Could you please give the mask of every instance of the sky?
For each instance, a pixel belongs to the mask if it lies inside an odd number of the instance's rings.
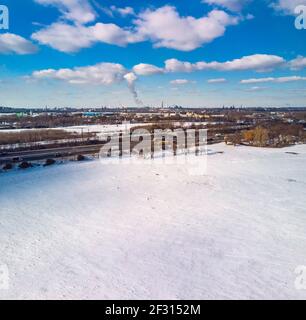
[[[0,29],[0,106],[21,107],[43,107],[160,106],[163,100],[164,105],[177,105],[193,107],[220,107],[224,106],[263,107],[285,107],[306,106],[306,28],[306,0],[180,0],[172,1],[156,0],[152,1],[126,0],[109,1],[103,0],[0,0],[0,5],[6,5],[9,10],[9,29]]]

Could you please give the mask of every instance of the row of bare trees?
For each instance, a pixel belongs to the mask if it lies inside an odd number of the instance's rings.
[[[0,145],[8,145],[13,144],[28,143],[46,141],[61,140],[70,139],[85,138],[89,137],[93,135],[92,133],[87,133],[81,134],[72,132],[68,132],[64,130],[22,130],[24,131],[6,132],[0,132]]]
[[[304,129],[302,125],[290,124],[277,124],[267,127],[259,126],[253,129],[244,131],[238,131],[234,134],[225,138],[227,143],[233,143],[234,145],[243,144],[241,143],[260,147],[280,147],[289,145],[293,144],[297,142],[306,142],[306,134]]]

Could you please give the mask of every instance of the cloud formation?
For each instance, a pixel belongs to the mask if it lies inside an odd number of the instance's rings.
[[[276,0],[278,1],[274,1],[271,3],[271,7],[272,7],[278,12],[289,15],[295,15],[295,13],[294,11],[297,6],[302,5],[306,5],[306,0]]]
[[[32,35],[32,39],[36,40],[41,44],[47,45],[57,50],[68,53],[73,52],[77,52],[82,49],[91,47],[96,43],[105,43],[120,46],[125,46],[129,43],[134,43],[142,41],[143,38],[129,30],[121,28],[114,24],[110,23],[109,24],[99,23],[89,27],[81,25],[72,25],[61,22],[57,22],[45,28],[40,30]]]
[[[154,46],[158,48],[162,47],[185,51],[191,51],[204,45],[223,35],[226,31],[226,27],[238,24],[239,20],[237,17],[231,16],[225,12],[220,10],[214,10],[208,13],[208,15],[198,19],[191,16],[181,17],[174,6],[165,6],[154,10],[148,9],[138,15],[138,19],[134,21],[136,25],[137,32],[145,38],[151,40]]]
[[[32,34],[32,39],[38,41],[40,44],[47,45],[62,52],[71,53],[77,52],[84,48],[92,47],[96,43],[105,43],[120,46],[125,46],[128,44],[145,40],[129,28],[122,28],[112,23],[106,23],[99,22],[90,26],[88,23],[93,23],[97,17],[96,13],[88,0],[35,0],[38,4],[54,6],[62,13],[62,19]],[[116,11],[123,16],[135,13],[132,7],[119,8],[112,6],[110,10]],[[62,21],[63,19],[70,21]]]
[[[151,64],[147,64],[141,63],[139,64],[134,66],[133,69],[134,73],[135,73],[138,75],[145,76],[157,74],[161,74],[165,72],[166,71],[162,68],[160,68]]]
[[[56,69],[47,69],[33,72],[32,78],[37,79],[52,79],[65,81],[71,84],[89,84],[104,85],[108,85],[116,83],[123,81],[124,77],[128,72],[121,64],[109,63],[101,63],[93,66],[81,67],[76,67],[72,69],[67,69],[69,68],[54,70]]]
[[[23,55],[37,53],[38,49],[34,44],[22,37],[18,35],[10,33],[3,33],[5,34],[0,34],[0,54],[16,54]]]
[[[253,0],[202,0],[202,2],[207,4],[215,6],[224,8],[231,11],[237,12],[242,10],[246,5],[252,1]]]
[[[216,62],[218,61],[211,62],[199,61],[201,62],[193,63],[180,61],[176,59],[170,59],[165,61],[165,68],[167,72],[189,72],[206,70],[229,71],[242,71],[246,70],[265,71],[269,71],[285,63],[285,60],[281,57],[273,55],[261,54],[256,54],[247,56],[229,61],[223,62]]]
[[[291,70],[300,70],[306,67],[306,57],[300,56],[299,56],[295,59],[290,61],[288,64]]]
[[[101,22],[91,25],[86,24],[94,21],[96,17],[95,13],[87,1],[83,0],[36,0],[39,4],[52,5],[58,8],[62,13],[64,18],[73,22],[58,21],[34,33],[32,38],[42,44],[51,46],[53,48],[65,52],[76,52],[84,48],[88,48],[99,42],[122,46],[132,43],[147,41],[151,41],[156,48],[164,47],[184,51],[190,51],[200,47],[224,35],[227,27],[238,24],[241,18],[231,15],[221,10],[213,10],[205,16],[197,18],[191,16],[181,17],[174,6],[166,6],[156,9],[148,9],[138,14],[132,22],[131,26],[123,28],[111,23],[106,24]],[[118,8],[112,5],[111,10],[118,12],[123,16],[132,15],[136,15],[132,7]]]
[[[170,84],[175,85],[184,85],[190,83],[194,83],[194,81],[192,81],[185,79],[178,79],[170,81]]]
[[[137,77],[134,73],[127,70],[121,64],[109,63],[101,63],[96,65],[84,67],[76,67],[72,69],[47,69],[33,72],[31,78],[40,80],[41,79],[50,79],[64,81],[73,84],[79,85],[83,84],[104,85],[109,85],[126,81],[129,89],[132,94],[135,101],[137,105],[143,105],[143,102],[139,99],[135,84]]]
[[[85,67],[78,67],[71,69],[48,70],[37,71],[33,73],[33,77],[51,78],[77,82],[81,80],[88,83],[97,82],[106,84],[116,82],[115,80],[122,80],[126,74],[131,73],[131,76],[135,77],[140,76],[148,76],[157,74],[176,73],[187,73],[199,71],[219,71],[223,72],[228,71],[254,71],[271,70],[274,68],[288,65],[282,57],[272,55],[260,54],[256,54],[244,57],[224,62],[216,62],[218,61],[208,62],[202,61],[194,63],[180,61],[176,59],[169,59],[164,62],[164,67],[160,67],[150,64],[141,63],[136,65],[129,70],[122,65],[114,63],[101,63],[93,66]],[[226,82],[226,78],[218,78],[208,80],[209,83]],[[302,56],[297,58],[289,63],[293,64],[295,60],[304,61]],[[178,82],[185,81],[185,79],[178,79]]]
[[[286,77],[278,77],[256,78],[249,79],[243,80],[240,81],[241,84],[249,84],[266,83],[270,82],[279,83],[283,83],[301,81],[306,81],[306,77],[298,76],[290,76]]]
[[[38,4],[49,6],[53,6],[59,9],[65,19],[84,24],[94,21],[96,18],[96,14],[94,10],[88,0],[35,0]]]
[[[184,62],[174,59],[165,60],[165,66],[162,68],[149,64],[141,63],[136,65],[130,70],[126,68],[121,64],[115,63],[100,63],[92,66],[58,69],[46,69],[33,72],[31,77],[35,79],[52,79],[65,81],[71,84],[86,84],[109,85],[125,81],[133,95],[137,104],[141,105],[142,103],[139,98],[135,87],[135,83],[139,76],[147,76],[159,74],[192,72],[209,70],[220,71],[255,71],[270,70],[276,67],[283,66],[281,67],[299,68],[303,67],[305,63],[305,58],[300,56],[293,60],[286,62],[282,57],[267,55],[261,55],[255,54],[255,55],[243,57],[242,58],[224,62],[198,62],[196,63]],[[288,76],[286,77],[268,77],[244,79],[239,82],[242,84],[277,83],[282,83],[302,81],[306,81],[306,77],[300,76]],[[190,83],[195,83],[195,81],[179,78],[169,82],[173,85],[182,85]],[[224,78],[207,79],[207,83],[224,83],[228,81]]]
[[[164,68],[162,68],[149,64],[140,64],[134,67],[134,72],[139,75],[148,75],[160,73],[188,73],[192,72],[209,70],[220,71],[243,71],[247,70],[262,71],[269,71],[275,68],[285,64],[285,60],[281,57],[272,55],[260,54],[255,54],[250,56],[247,56],[229,61],[223,62],[216,62],[218,61],[208,62],[202,61],[194,63],[179,60],[174,58],[166,60]]]
[[[263,91],[267,88],[258,86],[254,86],[250,88],[248,88],[244,91],[249,92],[254,92]]]
[[[116,12],[120,14],[121,16],[125,17],[131,15],[135,15],[135,12],[133,8],[128,6],[123,8],[120,8],[113,5],[110,9],[114,12]]]
[[[209,83],[213,83],[211,84],[216,83],[224,83],[228,81],[224,78],[217,78],[215,79],[210,79],[206,81]]]

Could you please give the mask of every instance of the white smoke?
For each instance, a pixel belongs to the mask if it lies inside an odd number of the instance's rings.
[[[131,72],[124,75],[124,79],[127,81],[128,87],[132,94],[136,103],[138,106],[142,106],[144,105],[142,101],[139,99],[137,91],[135,85],[136,79],[137,81],[137,76],[132,72]]]

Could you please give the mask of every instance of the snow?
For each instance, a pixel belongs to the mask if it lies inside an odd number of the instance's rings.
[[[88,132],[101,134],[112,133],[120,131],[129,130],[134,127],[144,126],[148,126],[154,124],[154,122],[139,122],[133,123],[127,122],[120,124],[107,124],[105,125],[101,124],[73,126],[61,127],[47,128],[17,129],[4,129],[0,130],[0,133],[10,133],[27,131],[46,130],[64,130],[69,132],[82,133],[82,132],[86,133]],[[192,125],[207,125],[209,122],[188,122],[184,121],[184,122],[174,122],[174,125],[179,125],[183,123],[184,128]],[[209,123],[212,124],[217,124],[215,123]]]
[[[121,124],[108,124],[104,125],[100,124],[96,125],[88,125],[72,126],[62,127],[46,128],[18,129],[4,129],[0,131],[0,133],[10,133],[27,131],[48,130],[64,130],[70,132],[80,133],[84,132],[85,133],[89,132],[98,133],[110,133],[117,132],[121,130],[128,130],[133,127],[136,126],[145,126],[151,124],[149,123],[128,123],[128,121],[125,125],[125,123]]]
[[[80,126],[62,127],[61,129],[72,132],[80,133],[84,132],[84,133],[88,132],[92,132],[100,134],[112,133],[117,132],[121,130],[129,130],[133,127],[135,126],[139,126],[148,125],[144,123],[131,123],[127,122],[125,125],[125,123],[121,124],[101,125],[86,125]]]
[[[0,130],[0,134],[3,133],[13,133],[26,131],[57,130],[62,130],[79,134],[84,133],[84,134],[89,133],[95,133],[99,139],[105,140],[107,135],[113,134],[117,132],[130,130],[133,126],[144,126],[149,124],[147,123],[127,123],[120,124],[102,125],[91,125],[75,126],[59,127],[43,129],[31,128],[33,129],[4,129]],[[29,143],[22,143],[14,144],[0,145],[0,150],[4,150],[13,148],[19,148],[21,147],[28,148],[32,146],[60,143],[64,143],[72,140],[66,139],[61,139],[59,140],[40,141]],[[79,141],[82,139],[73,139],[72,138],[73,142]]]
[[[190,175],[187,169],[179,165],[152,163],[112,165],[95,161],[72,163],[45,168],[34,168],[29,170],[0,174],[0,264],[8,266],[10,279],[8,290],[0,290],[0,299],[227,299],[306,299],[306,291],[296,289],[294,283],[297,276],[294,271],[298,265],[306,265],[306,213],[305,202],[306,180],[306,144],[283,149],[262,149],[247,147],[235,147],[219,144],[210,146],[206,175]]]

